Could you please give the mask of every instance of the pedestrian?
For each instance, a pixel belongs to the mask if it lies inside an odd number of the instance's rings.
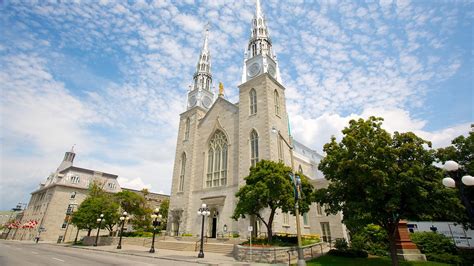
[[[38,243],[40,238],[39,233],[35,238],[35,242]]]

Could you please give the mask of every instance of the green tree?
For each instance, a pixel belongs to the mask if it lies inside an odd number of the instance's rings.
[[[143,212],[142,208],[146,202],[144,196],[137,193],[130,191],[124,190],[114,195],[116,196],[115,197],[120,206],[122,210],[127,212],[128,214],[133,215],[138,214],[142,214]]]
[[[315,194],[315,200],[326,206],[326,211],[331,214],[335,214],[339,211],[343,211],[343,221],[350,229],[355,230],[371,223],[381,226],[387,233],[392,261],[392,265],[398,265],[395,243],[395,235],[400,219],[422,220],[429,219],[443,211],[450,209],[458,211],[462,209],[454,194],[443,187],[440,181],[442,177],[442,171],[433,165],[435,158],[435,151],[424,147],[430,147],[430,143],[410,132],[406,133],[395,132],[393,136],[381,128],[382,118],[371,117],[366,120],[351,120],[348,126],[342,131],[343,137],[339,144],[333,136],[330,142],[324,145],[325,158],[321,161],[319,168],[330,182],[327,188],[319,189]]]
[[[474,132],[472,129],[467,137],[462,135],[455,138],[448,147],[437,149],[437,155],[438,161],[444,163],[449,160],[455,161],[461,165],[460,169],[455,173],[458,184],[461,177],[465,175],[474,175]],[[472,211],[474,204],[474,186],[463,186],[463,192],[465,197],[463,202],[467,212],[463,213],[460,213],[456,220],[461,223],[474,229],[474,222],[472,219],[474,213],[471,213],[471,219],[470,221],[468,211]],[[461,199],[461,190],[456,190],[456,191]],[[440,217],[440,220],[447,220],[443,217]]]
[[[233,214],[232,218],[237,220],[241,217],[245,218],[245,215],[254,215],[266,226],[268,235],[268,241],[271,242],[273,233],[272,226],[275,214],[277,209],[281,209],[285,213],[289,212],[294,214],[295,208],[294,186],[290,176],[292,169],[280,162],[279,163],[263,160],[257,163],[255,167],[251,167],[249,176],[245,177],[246,184],[240,188],[236,195],[238,202]],[[308,211],[311,203],[311,195],[313,188],[306,176],[300,174],[302,186],[302,197],[299,198],[300,213],[304,213]],[[268,217],[264,217],[264,211],[268,208],[269,212]]]
[[[165,200],[161,202],[160,207],[160,211],[159,211],[162,216],[161,225],[160,227],[162,231],[163,230],[167,228],[168,215],[169,209],[169,199],[165,199]]]
[[[88,229],[88,236],[90,236],[91,230],[98,227],[97,219],[99,218],[100,214],[104,214],[104,218],[105,222],[101,223],[101,228],[107,228],[111,232],[114,226],[118,222],[119,214],[118,209],[119,205],[113,200],[113,196],[110,194],[105,192],[99,184],[93,183],[89,189],[89,193],[87,197],[80,205],[77,211],[73,213],[71,223],[75,225],[80,229]]]

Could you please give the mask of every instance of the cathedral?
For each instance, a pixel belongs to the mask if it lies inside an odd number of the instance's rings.
[[[204,202],[210,210],[210,214],[205,221],[205,236],[215,238],[227,234],[247,236],[249,226],[252,226],[254,236],[266,231],[265,226],[254,217],[250,217],[236,221],[231,218],[237,202],[236,193],[245,183],[244,177],[249,174],[249,168],[261,160],[281,161],[308,176],[314,186],[323,186],[325,182],[317,167],[322,156],[292,138],[290,133],[285,96],[285,88],[282,83],[277,59],[272,47],[272,42],[259,0],[257,0],[255,13],[251,23],[251,33],[245,55],[241,83],[238,87],[239,95],[239,103],[233,103],[224,98],[222,83],[219,87],[219,93],[216,97],[212,91],[211,54],[208,45],[208,34],[207,30],[193,78],[193,84],[187,96],[187,110],[180,115],[180,120],[173,172],[168,229],[168,233],[172,235],[190,234],[199,236],[201,228],[201,217],[196,213]],[[345,237],[345,229],[341,223],[341,216],[325,216],[321,207],[313,204],[311,212],[301,215],[302,234],[317,234],[330,237],[332,232],[339,237]],[[278,210],[274,223],[274,232],[296,233],[295,217]]]

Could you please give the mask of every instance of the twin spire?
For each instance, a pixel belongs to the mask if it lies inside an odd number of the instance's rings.
[[[256,11],[253,19],[252,20],[252,27],[247,50],[245,53],[245,62],[260,55],[271,58],[268,60],[273,62],[273,63],[268,64],[266,58],[263,63],[263,68],[264,72],[269,73],[273,76],[280,82],[278,66],[277,61],[272,49],[272,44],[266,23],[265,17],[262,11],[260,1],[256,0]],[[188,105],[188,110],[199,103],[200,94],[204,93],[211,98],[213,96],[212,87],[211,60],[211,54],[208,46],[209,30],[209,26],[207,24],[204,39],[203,46],[196,66],[196,70],[193,76],[194,83],[190,87],[190,91],[188,95],[189,100]],[[244,63],[244,76],[246,72],[246,63]],[[243,77],[242,82],[249,80]]]

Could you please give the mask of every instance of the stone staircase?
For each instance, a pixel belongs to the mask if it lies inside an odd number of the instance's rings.
[[[200,246],[200,242],[176,241],[155,241],[155,248],[162,249],[180,251],[199,251]],[[225,254],[232,254],[234,245],[233,244],[219,243],[213,243],[209,242],[204,244],[204,251],[207,252]],[[152,243],[145,243],[144,246],[148,246]]]

